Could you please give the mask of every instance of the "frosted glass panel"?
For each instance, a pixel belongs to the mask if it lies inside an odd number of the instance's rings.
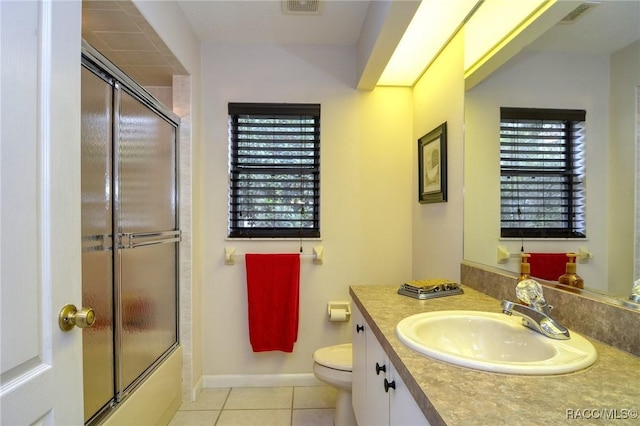
[[[112,86],[82,67],[81,79],[82,103],[81,146],[82,230],[82,268],[83,306],[93,308],[96,313],[96,321],[93,327],[83,330],[83,360],[85,421],[112,399],[115,394],[114,384],[113,301],[112,265],[113,261],[112,238],[111,172],[112,120]]]
[[[176,228],[175,214],[176,210],[175,201],[176,178],[175,165],[175,128],[165,120],[127,93],[123,91],[121,101],[119,156],[120,164],[120,176],[121,232],[147,232],[163,230],[172,230]]]
[[[112,87],[104,81],[86,69],[82,68],[82,83],[81,87],[82,99],[81,109],[82,113],[81,129],[82,163],[82,226],[83,236],[102,234],[106,231],[111,232],[112,213],[111,204],[111,174],[112,106]]]
[[[122,368],[123,388],[125,388],[143,372],[177,341],[176,302],[176,243],[170,243],[136,248],[122,251],[122,314],[123,318],[122,351]]]
[[[83,306],[93,308],[96,313],[96,321],[92,327],[83,329],[83,356],[84,396],[85,422],[115,396],[113,323],[112,276],[111,268],[112,256],[112,251],[93,251],[83,253],[82,257],[83,301]]]

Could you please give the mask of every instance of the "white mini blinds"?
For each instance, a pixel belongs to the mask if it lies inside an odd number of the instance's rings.
[[[500,132],[501,202],[501,237],[582,238],[586,237],[585,210],[585,110],[536,109],[528,108],[501,108]]]
[[[241,238],[262,237],[307,238],[320,236],[319,218],[320,196],[320,104],[278,104],[228,103],[230,152],[229,165],[230,187],[228,236]]]

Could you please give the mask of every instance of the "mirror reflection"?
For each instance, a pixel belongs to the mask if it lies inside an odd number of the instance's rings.
[[[520,252],[553,254],[582,253],[576,263],[577,274],[584,280],[585,289],[628,300],[634,280],[640,278],[640,239],[637,235],[640,225],[636,217],[637,165],[636,149],[640,139],[640,1],[604,1],[585,4],[575,3],[575,12],[558,22],[465,94],[465,175],[464,256],[466,260],[514,272],[520,271]],[[586,233],[585,238],[565,237],[537,238],[525,237],[501,237],[501,190],[500,131],[501,108],[584,110],[586,114],[584,133],[584,193]]]

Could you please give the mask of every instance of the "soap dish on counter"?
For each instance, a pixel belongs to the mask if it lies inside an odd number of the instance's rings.
[[[397,292],[399,294],[422,300],[447,296],[451,295],[464,294],[458,283],[449,280],[441,279],[430,279],[428,280],[415,280],[402,284]]]

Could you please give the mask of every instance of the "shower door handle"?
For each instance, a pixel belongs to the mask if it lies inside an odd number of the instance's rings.
[[[119,246],[120,249],[131,249],[139,247],[160,244],[180,242],[181,240],[181,230],[170,230],[168,231],[151,232],[141,233],[124,233],[118,234]]]
[[[91,308],[82,308],[79,310],[72,304],[66,304],[61,310],[59,316],[59,326],[64,332],[72,330],[76,325],[80,328],[87,328],[92,326],[95,321],[95,311]]]

